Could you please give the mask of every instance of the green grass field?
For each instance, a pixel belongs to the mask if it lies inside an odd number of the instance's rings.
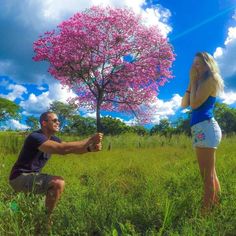
[[[43,171],[47,173],[63,176],[66,182],[65,191],[53,215],[54,224],[49,235],[110,235],[114,236],[121,235],[176,235],[236,235],[236,151],[235,145],[236,137],[224,138],[217,152],[217,171],[222,186],[221,205],[206,217],[201,217],[200,211],[201,203],[202,184],[194,151],[191,146],[191,140],[184,136],[175,136],[170,140],[163,137],[153,136],[140,137],[132,135],[125,135],[116,137],[105,137],[103,151],[98,153],[90,153],[81,155],[53,156]],[[0,235],[35,235],[36,226],[44,223],[44,198],[39,196],[15,194],[8,184],[8,175],[22,144],[24,137],[13,133],[0,133]],[[63,137],[64,140],[72,140],[76,137]],[[107,150],[110,144],[112,150]]]

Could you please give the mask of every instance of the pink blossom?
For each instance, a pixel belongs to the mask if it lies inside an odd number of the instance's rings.
[[[140,16],[136,16],[131,10],[123,9],[93,7],[83,12],[79,12],[69,19],[63,22],[59,25],[57,30],[47,32],[34,43],[35,61],[48,61],[50,65],[49,69],[49,73],[63,84],[68,86],[74,90],[78,95],[77,99],[80,105],[90,109],[96,109],[100,116],[100,109],[112,111],[133,112],[142,120],[148,121],[150,114],[149,106],[157,95],[158,87],[164,85],[168,80],[172,78],[171,66],[175,56],[169,43],[161,34],[157,27],[147,27],[142,24],[142,20]],[[125,56],[131,56],[132,61],[124,60]]]

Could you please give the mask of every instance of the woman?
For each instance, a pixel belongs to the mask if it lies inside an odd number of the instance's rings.
[[[215,157],[217,146],[219,145],[221,138],[221,130],[213,115],[213,110],[217,95],[222,89],[223,91],[224,84],[219,72],[218,66],[212,56],[205,52],[200,52],[195,55],[194,61],[190,71],[190,80],[188,88],[182,100],[181,107],[186,107],[190,105],[192,109],[191,125],[191,129],[193,141],[193,146],[195,147],[201,175],[203,179],[204,183],[203,208],[202,210],[204,214],[211,209],[211,207],[218,203],[218,196],[221,190],[220,185],[215,168]]]

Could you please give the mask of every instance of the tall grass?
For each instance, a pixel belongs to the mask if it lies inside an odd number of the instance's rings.
[[[191,140],[184,136],[176,136],[171,139],[155,136],[147,136],[141,137],[133,135],[125,135],[114,137],[105,137],[103,151],[98,153],[91,153],[80,155],[54,156],[45,167],[44,172],[63,176],[66,182],[65,191],[53,215],[54,224],[49,234],[54,235],[163,235],[236,235],[235,213],[236,209],[236,173],[235,169],[236,163],[236,150],[233,146],[236,141],[236,137],[224,139],[217,153],[217,170],[222,186],[221,205],[205,218],[200,215],[202,184],[194,152],[191,146]],[[16,194],[10,188],[7,181],[10,169],[15,160],[20,147],[23,141],[23,137],[18,137],[18,149],[11,149],[11,140],[5,150],[3,142],[7,143],[0,134],[0,145],[4,156],[0,153],[0,235],[34,235],[38,228],[38,224],[43,225],[44,217],[44,199],[40,196]],[[17,138],[10,135],[8,139],[17,140]],[[71,140],[71,137],[61,137],[65,140]]]

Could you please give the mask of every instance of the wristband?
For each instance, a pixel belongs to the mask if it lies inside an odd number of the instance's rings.
[[[87,146],[87,151],[90,152],[92,151],[90,147],[90,145]]]
[[[190,91],[189,90],[185,90],[187,91],[185,92],[190,94]]]

